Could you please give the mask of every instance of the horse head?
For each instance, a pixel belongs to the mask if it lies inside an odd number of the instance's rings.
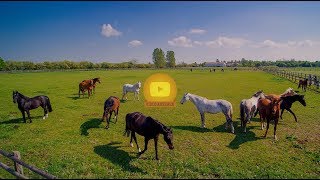
[[[260,98],[265,98],[265,96],[263,92],[263,90],[260,90],[258,91],[252,96]]]
[[[94,83],[97,82],[102,83],[100,81],[100,77],[96,77],[98,78],[94,78]]]
[[[304,106],[306,106],[306,101],[305,103],[304,95],[298,95],[298,101]]]
[[[185,93],[180,102],[182,104],[189,100],[189,98],[188,93]]]
[[[141,88],[141,82],[140,81],[137,83],[139,88]]]
[[[18,91],[13,91],[13,95],[12,96],[14,104],[15,103],[17,102],[18,95]]]
[[[166,142],[169,147],[169,149],[172,149],[170,150],[174,149],[173,142],[173,134],[171,128],[168,128],[164,126],[164,134],[163,132],[165,142]]]
[[[282,101],[282,97],[279,99],[273,99],[271,103],[271,111],[272,115],[275,115],[273,116],[277,115],[278,112],[279,114],[280,108],[280,102]]]

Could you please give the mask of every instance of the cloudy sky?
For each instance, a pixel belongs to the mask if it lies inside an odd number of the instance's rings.
[[[6,60],[57,61],[66,59],[75,61],[86,60],[97,62],[118,62],[136,59],[140,62],[152,62],[152,53],[155,48],[160,48],[165,51],[173,50],[178,62],[199,62],[212,61],[216,59],[229,60],[245,58],[263,60],[292,59],[313,61],[320,60],[320,2],[206,2],[88,2],[0,2],[0,43],[0,57]]]

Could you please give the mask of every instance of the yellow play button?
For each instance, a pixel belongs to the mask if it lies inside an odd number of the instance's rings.
[[[176,98],[177,90],[175,81],[168,74],[162,73],[157,73],[148,77],[145,82],[144,85],[143,91],[145,99],[145,105],[148,107],[174,107]]]
[[[153,97],[168,97],[170,94],[170,83],[168,82],[151,82],[150,85],[150,95]]]

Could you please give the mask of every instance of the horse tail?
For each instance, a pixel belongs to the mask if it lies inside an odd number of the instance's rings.
[[[47,107],[50,113],[51,111],[52,113],[52,109],[51,104],[49,98],[50,97],[46,97],[47,103]]]
[[[130,132],[129,123],[129,117],[130,119],[129,114],[127,114],[126,117],[126,125],[125,130],[123,136],[127,135],[127,137],[129,137],[131,130]]]

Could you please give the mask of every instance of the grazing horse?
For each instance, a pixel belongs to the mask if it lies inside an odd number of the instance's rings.
[[[296,122],[297,122],[297,119],[295,115],[291,109],[289,108],[291,108],[293,103],[297,101],[298,101],[304,106],[306,106],[306,101],[305,103],[304,95],[297,95],[299,94],[291,96],[284,97],[282,98],[283,100],[280,105],[281,112],[280,117],[282,120],[282,116],[284,109],[285,109],[291,113],[294,117]]]
[[[118,115],[120,105],[120,101],[118,97],[112,96],[111,96],[105,101],[104,106],[104,112],[102,117],[102,121],[104,121],[104,119],[106,119],[107,125],[106,124],[106,129],[110,128],[109,127],[109,124],[111,119],[112,113],[113,111],[115,114],[114,119],[116,119],[115,122],[116,124]],[[109,115],[109,120],[108,118]]]
[[[278,122],[280,109],[280,103],[282,99],[282,97],[279,99],[273,99],[271,100],[267,98],[263,98],[259,99],[258,104],[260,118],[261,124],[261,129],[263,130],[265,118],[267,120],[267,124],[266,131],[264,137],[266,137],[269,127],[270,121],[273,120],[274,120],[274,139],[277,140],[276,134],[276,130]]]
[[[196,106],[198,111],[199,111],[201,118],[201,124],[202,122],[201,128],[205,128],[205,113],[207,112],[213,114],[215,114],[221,112],[225,115],[226,119],[225,129],[227,129],[230,124],[231,132],[234,133],[234,129],[232,121],[232,114],[233,112],[231,103],[227,101],[222,99],[214,100],[210,100],[203,97],[199,96],[189,93],[185,93],[180,102],[182,104],[187,101],[189,100]]]
[[[99,85],[101,83],[100,78],[99,76],[98,78],[96,78],[92,79],[93,83],[93,93],[95,93],[96,82],[99,82]]]
[[[156,158],[158,160],[159,160],[158,156],[157,141],[158,143],[159,134],[163,134],[165,142],[166,142],[170,150],[174,149],[173,142],[173,134],[171,129],[165,126],[165,125],[149,116],[147,117],[141,113],[139,112],[135,112],[131,113],[126,114],[126,126],[124,135],[127,134],[128,138],[131,131],[131,136],[130,145],[133,147],[132,139],[134,139],[138,149],[138,154],[139,156],[144,153],[147,149],[148,142],[150,139],[154,139]],[[135,134],[135,132],[139,134],[140,135],[145,137],[145,147],[143,151],[141,151],[138,145],[137,140]]]
[[[240,113],[241,127],[245,128],[243,132],[246,132],[246,124],[249,123],[254,114],[257,110],[257,104],[259,99],[261,98],[265,98],[265,96],[262,90],[261,90],[257,92],[249,99],[243,99],[240,104]]]
[[[301,85],[302,90],[306,91],[307,86],[308,82],[308,79],[303,79],[305,80],[299,80],[298,89],[300,88]]]
[[[125,95],[129,92],[133,92],[134,94],[134,98],[135,100],[137,96],[138,100],[139,100],[139,92],[141,87],[141,83],[140,81],[138,82],[137,83],[133,85],[129,84],[124,84],[123,87],[123,93],[122,100],[124,99]],[[127,96],[126,99],[127,101]]]
[[[24,122],[26,123],[25,112],[27,112],[28,117],[30,121],[31,124],[32,122],[32,121],[30,117],[30,110],[38,108],[40,105],[44,110],[44,114],[43,119],[47,118],[48,116],[48,111],[52,113],[52,109],[49,98],[48,97],[43,95],[39,96],[34,96],[36,97],[30,98],[28,97],[23,95],[17,91],[13,91],[13,101],[14,103],[18,103],[18,107],[22,114]]]

